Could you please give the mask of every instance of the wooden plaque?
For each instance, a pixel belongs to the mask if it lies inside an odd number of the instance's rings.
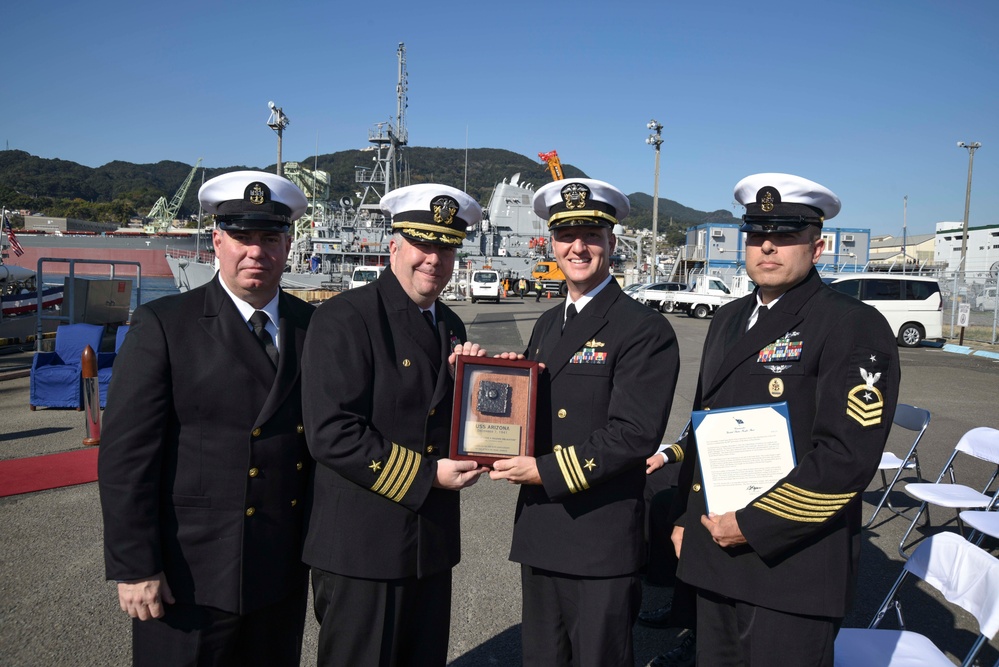
[[[458,355],[456,365],[450,458],[457,460],[472,460],[489,468],[495,460],[522,455],[533,456],[538,382],[538,362],[523,360],[510,360]]]

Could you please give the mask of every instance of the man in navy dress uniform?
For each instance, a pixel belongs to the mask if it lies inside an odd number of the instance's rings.
[[[133,619],[133,664],[140,665],[298,666],[307,598],[307,570],[301,562],[303,507],[311,464],[303,433],[299,364],[313,307],[279,290],[290,246],[289,227],[308,207],[304,193],[287,179],[265,172],[239,171],[212,178],[198,193],[205,210],[216,217],[212,243],[221,269],[207,285],[179,295],[160,298],[137,308],[116,362],[109,392],[99,463],[99,485],[104,521],[106,577],[117,581],[120,605]]]
[[[886,321],[874,308],[825,286],[814,267],[823,252],[822,223],[839,213],[841,202],[830,190],[812,181],[787,174],[763,173],[744,178],[735,188],[735,199],[745,206],[746,271],[758,286],[754,293],[720,308],[711,323],[704,345],[694,408],[699,411],[787,401],[796,464],[790,472],[741,509],[716,515],[707,511],[696,438],[689,436],[673,516],[673,540],[680,558],[678,576],[697,588],[697,663],[708,665],[773,665],[832,666],[834,637],[851,602],[860,563],[861,495],[877,470],[896,406],[900,374],[896,343]]]
[[[644,521],[645,461],[656,451],[665,430],[679,367],[677,340],[664,316],[626,296],[610,273],[610,258],[617,244],[612,228],[631,211],[627,197],[611,184],[591,179],[553,181],[536,192],[533,210],[549,222],[556,261],[567,279],[568,299],[542,315],[534,327],[526,357],[545,364],[540,385],[534,455],[496,461],[491,477],[521,484],[510,559],[522,565],[523,610],[522,635],[524,666],[633,666],[632,628],[641,605],[640,569],[645,562]]]
[[[395,232],[390,243],[390,266],[373,282],[340,295],[317,308],[303,358],[303,389],[308,446],[317,462],[311,495],[304,559],[311,566],[316,617],[320,622],[318,664],[382,667],[431,667],[445,664],[449,637],[452,570],[460,558],[459,490],[474,483],[483,471],[474,462],[449,460],[454,377],[451,370],[456,354],[485,354],[467,341],[463,322],[437,298],[450,279],[466,227],[481,220],[481,207],[464,192],[441,184],[419,184],[390,191],[380,202]]]

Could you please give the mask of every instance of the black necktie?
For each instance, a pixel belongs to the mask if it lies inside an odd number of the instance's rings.
[[[276,369],[278,358],[278,351],[275,345],[271,334],[266,330],[265,326],[270,319],[264,311],[258,310],[254,312],[249,321],[253,328],[254,333]]]
[[[760,305],[757,311],[755,325],[760,323],[770,312],[770,308],[768,306]]]
[[[562,330],[564,331],[570,324],[577,315],[577,310],[574,304],[570,304],[567,308],[564,322]]]
[[[438,328],[435,322],[433,313],[429,309],[422,312],[424,318],[430,327],[434,334],[434,336],[438,343],[440,342],[440,336]]]

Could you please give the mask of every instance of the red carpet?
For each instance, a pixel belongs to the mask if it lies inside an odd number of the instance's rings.
[[[0,461],[0,497],[8,496],[92,482],[97,480],[97,460],[99,447],[93,447],[56,454]]]

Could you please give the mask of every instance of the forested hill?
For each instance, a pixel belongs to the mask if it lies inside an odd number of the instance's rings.
[[[138,164],[116,161],[94,168],[63,160],[37,157],[18,150],[0,151],[0,203],[12,209],[28,209],[54,216],[122,222],[133,216],[146,214],[160,196],[171,198],[190,173],[192,166],[174,161],[162,161],[155,164]],[[539,161],[507,150],[482,148],[467,150],[467,191],[485,207],[496,183],[519,172],[522,182],[532,183],[535,189],[552,180],[547,167]],[[441,182],[462,188],[466,177],[466,151],[462,149],[407,147],[404,152],[406,167],[404,182]],[[301,159],[303,166],[330,172],[333,199],[355,193],[355,166],[371,166],[372,152],[351,150]],[[659,199],[660,232],[667,233],[670,219],[677,230],[707,221],[734,221],[730,211],[700,212],[667,199]],[[629,194],[634,209],[627,222],[632,228],[651,228],[652,197],[644,193]],[[181,218],[198,212],[197,191],[201,180],[200,173],[186,195],[180,214]],[[231,166],[205,169],[205,179],[237,169],[258,168],[274,172],[275,164],[262,167]],[[587,175],[572,165],[562,164],[565,177],[581,177]]]

